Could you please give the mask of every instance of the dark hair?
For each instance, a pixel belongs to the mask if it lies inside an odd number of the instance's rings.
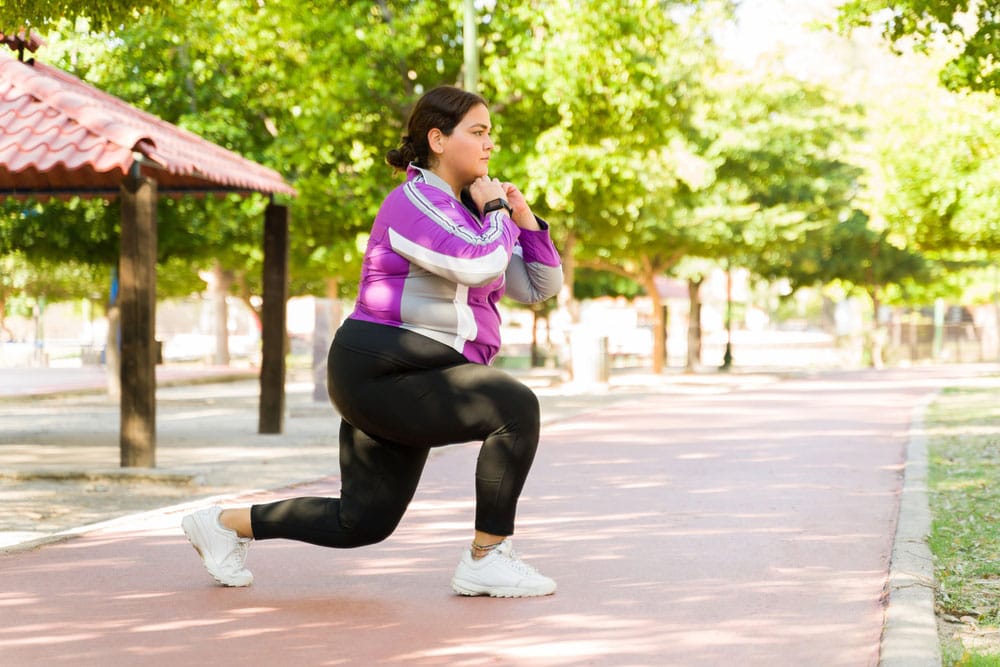
[[[430,149],[427,138],[428,132],[435,127],[447,136],[451,135],[457,125],[470,109],[479,104],[487,106],[485,100],[480,96],[452,86],[439,86],[425,93],[416,103],[410,114],[407,126],[407,133],[402,137],[401,146],[386,153],[386,162],[397,170],[404,170],[412,162],[423,168],[429,168]]]

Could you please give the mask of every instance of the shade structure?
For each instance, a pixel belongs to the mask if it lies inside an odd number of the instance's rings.
[[[121,180],[138,163],[142,175],[156,178],[159,193],[216,192],[261,193],[295,195],[295,191],[274,171],[126,103],[54,67],[35,61],[24,62],[0,53],[0,193],[18,197],[64,195],[117,196]]]
[[[156,200],[159,195],[249,193],[294,196],[296,191],[274,171],[130,105],[61,70],[33,59],[26,62],[0,53],[0,197],[43,200],[76,196],[122,199],[121,309],[122,465],[152,467],[155,461],[155,359],[154,348],[156,228]],[[273,197],[265,215],[264,302],[260,432],[280,432],[284,402],[284,304],[287,297],[287,207],[274,204]]]

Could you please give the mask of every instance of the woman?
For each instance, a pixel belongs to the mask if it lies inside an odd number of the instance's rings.
[[[329,396],[342,417],[340,432],[341,498],[297,498],[239,509],[208,508],[183,518],[182,527],[213,577],[224,586],[248,586],[254,577],[244,566],[249,540],[287,538],[335,548],[357,547],[382,541],[393,532],[411,500],[431,447],[476,440],[483,441],[476,468],[476,514],[472,545],[462,553],[451,585],[458,594],[520,597],[552,594],[557,584],[518,559],[511,545],[517,501],[534,457],[540,426],[538,401],[532,391],[505,372],[489,367],[500,347],[500,317],[496,305],[503,294],[530,304],[557,294],[563,274],[545,222],[534,216],[519,189],[487,175],[493,147],[489,110],[482,97],[446,85],[427,92],[413,108],[401,146],[386,155],[389,165],[406,173],[406,181],[389,194],[376,217],[366,251],[355,310],[337,332],[328,357]]]

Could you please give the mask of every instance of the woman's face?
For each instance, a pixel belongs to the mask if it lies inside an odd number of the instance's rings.
[[[454,188],[460,190],[474,182],[476,178],[488,175],[488,163],[495,145],[490,137],[491,126],[489,112],[485,105],[476,105],[470,109],[454,129],[451,135],[435,134],[429,137],[432,151],[436,154],[437,162],[432,169]]]

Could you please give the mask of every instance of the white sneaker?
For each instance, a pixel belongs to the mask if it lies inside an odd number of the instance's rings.
[[[477,560],[472,557],[470,549],[466,549],[462,555],[452,581],[452,588],[458,594],[471,596],[488,595],[492,597],[526,597],[550,595],[556,591],[556,582],[540,574],[532,567],[520,560],[514,551],[510,539],[506,539],[482,558]]]
[[[182,527],[189,541],[201,557],[208,572],[222,585],[236,587],[249,586],[253,581],[253,575],[245,566],[247,551],[251,538],[240,538],[236,532],[221,525],[219,518],[222,510],[218,507],[210,507],[184,517],[182,521]]]

